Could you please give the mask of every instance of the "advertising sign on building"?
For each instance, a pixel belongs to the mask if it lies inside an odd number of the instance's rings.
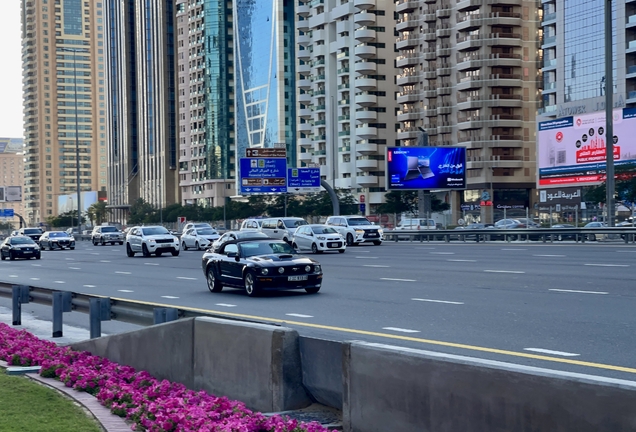
[[[420,190],[443,189],[465,189],[466,183],[466,149],[462,147],[388,147],[387,152],[387,189],[394,190]]]
[[[597,112],[592,114],[577,115],[538,123],[538,148],[538,187],[543,188],[600,184],[604,179],[606,160],[606,148],[607,138],[605,132],[605,112]],[[636,108],[625,108],[613,110],[613,126],[614,160],[616,166],[636,163],[636,142],[633,138],[636,134]]]
[[[555,211],[559,211],[575,210],[580,208],[582,192],[581,194],[581,188],[572,187],[568,188],[558,187],[560,188],[543,189],[539,191],[539,203],[538,207],[540,211],[545,211],[553,210],[557,208],[561,209]]]
[[[18,202],[22,201],[22,186],[0,186],[0,202]]]

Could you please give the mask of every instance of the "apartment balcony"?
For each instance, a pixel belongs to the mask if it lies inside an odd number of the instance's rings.
[[[474,129],[498,127],[521,128],[523,125],[523,120],[521,115],[491,115],[489,116],[458,116],[457,121],[457,126],[459,130],[467,130]]]
[[[492,135],[488,136],[480,136],[458,137],[458,146],[465,146],[471,148],[522,148],[524,145],[523,136],[519,135]]]
[[[311,104],[311,95],[308,93],[300,93],[298,96],[298,102],[304,104],[304,105],[308,105]]]
[[[366,123],[373,122],[377,120],[377,112],[364,109],[363,109],[355,111],[355,115],[356,121]]]
[[[402,36],[396,40],[396,48],[399,50],[403,50],[416,47],[420,44],[420,39],[419,35],[406,35]]]
[[[445,105],[439,105],[437,109],[438,115],[447,115],[452,113],[453,106],[444,104]]]
[[[376,79],[368,78],[356,78],[355,81],[355,87],[360,90],[365,91],[373,90],[377,88],[377,81]]]
[[[307,19],[302,19],[304,20],[299,20],[296,22],[296,26],[297,30],[305,32],[309,30],[309,20]]]
[[[452,54],[452,50],[449,44],[438,44],[436,48],[436,56],[439,57],[448,57]]]
[[[301,118],[306,119],[311,118],[313,113],[312,112],[309,108],[302,108],[298,110],[298,116]]]
[[[297,4],[296,7],[296,14],[302,17],[307,17],[310,13],[310,7],[308,3],[304,3],[306,4]]]
[[[345,36],[343,37],[341,36],[336,39],[335,44],[336,48],[340,50],[348,50],[351,44],[351,40],[349,36]]]
[[[376,48],[375,46],[360,44],[361,45],[356,45],[354,50],[355,54],[357,57],[365,59],[373,57],[376,55]]]
[[[319,29],[321,30],[313,30],[310,32],[311,36],[311,41],[314,45],[315,44],[319,42],[325,43],[326,33],[324,29]]]
[[[506,12],[496,12],[492,13],[474,14],[462,15],[458,15],[458,20],[454,30],[459,31],[468,31],[475,28],[486,26],[498,25],[512,27],[519,27],[523,24],[522,20],[522,16],[520,13]]]
[[[497,168],[523,168],[525,165],[521,156],[500,156],[482,157],[476,156],[478,157],[467,158],[466,165],[466,169],[476,169],[491,168],[496,165]]]
[[[522,87],[522,76],[519,74],[490,74],[492,75],[464,77],[460,78],[456,88],[459,92],[460,91],[485,87]]]
[[[306,32],[305,34],[299,35],[296,38],[296,42],[300,45],[305,47],[309,45],[311,42],[310,37]]]
[[[367,175],[357,175],[355,178],[358,185],[362,187],[367,187],[374,186],[378,185],[378,178],[377,176]]]
[[[376,39],[376,31],[365,27],[362,27],[355,30],[354,35],[355,39],[360,42],[367,43],[365,42],[370,42]]]
[[[397,68],[402,68],[419,65],[421,63],[422,57],[420,53],[408,53],[397,57],[396,64]]]
[[[419,89],[409,90],[401,92],[397,96],[397,103],[399,104],[414,103],[418,102],[422,99],[422,95]]]
[[[376,18],[375,14],[370,13],[366,12],[361,12],[354,14],[354,21],[356,25],[361,26],[367,26],[375,24],[376,20]]]
[[[471,110],[489,107],[502,107],[521,108],[523,105],[522,95],[496,94],[479,94],[471,96],[462,95],[460,94],[457,99],[457,109],[461,111],[464,110]]]
[[[439,96],[448,95],[452,93],[452,84],[449,79],[448,81],[444,81],[439,84],[438,83],[437,91],[437,95]]]
[[[306,75],[310,73],[311,66],[307,63],[303,63],[305,64],[301,64],[297,65],[296,70],[299,74]]]
[[[422,96],[425,98],[437,98],[437,87],[431,86],[427,86],[429,87],[424,87],[422,90]]]
[[[438,123],[437,128],[437,133],[440,134],[448,134],[453,132],[453,124],[444,122],[443,124]]]
[[[359,9],[362,10],[367,10],[375,7],[376,5],[376,0],[354,0],[354,6]]]
[[[423,60],[430,61],[435,60],[437,56],[437,52],[435,48],[426,48],[421,50],[421,54],[423,58]]]
[[[308,79],[300,79],[296,81],[297,87],[298,87],[305,90],[309,90],[311,87],[311,81]]]
[[[350,118],[350,114],[342,114],[344,115],[339,115],[337,119],[338,119],[338,123],[349,123],[351,119]]]
[[[360,93],[355,95],[355,103],[361,106],[367,106],[376,105],[377,103],[377,96],[372,94],[364,93]]]
[[[321,104],[319,105],[315,105],[312,107],[314,114],[326,111],[326,106],[325,104]]]
[[[366,171],[377,170],[378,166],[378,162],[377,160],[365,159],[359,159],[355,161],[355,167],[360,171]]]
[[[398,86],[402,86],[411,84],[415,84],[419,82],[420,82],[421,76],[417,73],[413,73],[413,74],[397,76],[396,83]]]
[[[355,71],[359,73],[364,75],[376,73],[377,67],[376,63],[361,61],[363,62],[356,62],[355,65]]]
[[[441,3],[443,4],[439,5],[437,10],[436,11],[436,17],[439,18],[448,18],[451,16],[452,12],[452,8],[450,4],[448,3]]]
[[[310,80],[312,83],[319,84],[322,88],[324,85],[325,80],[326,82],[326,75],[324,74],[317,74],[312,76],[311,76]],[[320,93],[314,92],[314,96]],[[324,92],[320,94],[324,95]]]
[[[357,153],[361,154],[366,155],[374,153],[377,153],[378,149],[378,145],[374,143],[362,142],[355,144],[355,149]]]
[[[298,123],[297,127],[297,131],[300,133],[304,133],[304,134],[308,135],[312,133],[312,124],[307,122],[308,123]]]
[[[402,140],[416,139],[418,138],[420,133],[419,129],[410,127],[412,128],[409,128],[399,129],[397,133],[397,139]],[[427,129],[427,133],[429,132]],[[436,131],[435,129],[435,133],[436,135]],[[431,133],[428,134],[431,135]]]
[[[416,14],[410,14],[405,17],[399,19],[396,25],[396,31],[400,32],[409,31],[413,30],[419,27],[420,23],[419,16]]]
[[[377,128],[364,125],[362,126],[357,126],[355,130],[355,134],[356,136],[364,139],[375,138],[377,135]]]
[[[315,58],[322,57],[324,58],[327,53],[327,46],[323,44],[318,45],[314,43],[313,46],[312,56]]]
[[[320,134],[318,135],[314,135],[314,146],[318,145],[325,142],[327,138],[325,134]]]
[[[523,66],[521,54],[480,54],[477,52],[464,53],[458,53],[456,60],[456,68],[458,71],[478,69],[478,68],[495,66],[506,67],[521,67]]]
[[[423,116],[426,117],[437,117],[438,113],[437,109],[435,106],[431,106],[427,108],[426,108],[423,110],[422,111]]]
[[[299,161],[306,163],[308,163],[312,162],[312,157],[313,159],[312,153],[308,152],[300,152],[299,154],[298,152],[298,157]]]
[[[439,76],[447,76],[451,75],[451,71],[452,71],[451,67],[444,67],[449,64],[443,64],[442,67],[438,67],[436,70],[436,74]]]
[[[299,60],[306,61],[310,59],[312,55],[312,53],[307,49],[298,49],[297,52],[297,57]]]
[[[420,2],[416,0],[399,0],[397,4],[396,5],[396,12],[399,13],[404,13],[411,12],[419,8]]]
[[[313,147],[313,143],[311,139],[312,138],[306,137],[302,138],[298,138],[297,141],[298,145],[303,148],[311,148]]]
[[[489,33],[485,34],[469,35],[461,37],[457,40],[457,51],[472,50],[483,47],[493,47],[497,46],[512,47],[522,47],[523,42],[521,34],[511,33],[507,34],[501,33]]]
[[[337,74],[340,76],[341,75],[349,74],[350,70],[349,67],[344,67],[337,70]]]
[[[423,110],[413,109],[414,110],[402,111],[398,111],[397,116],[397,121],[400,122],[411,121],[415,121],[419,120],[423,118]]]

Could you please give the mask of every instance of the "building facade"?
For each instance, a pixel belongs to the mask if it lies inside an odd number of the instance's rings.
[[[58,214],[58,196],[77,193],[77,171],[79,170],[81,191],[107,190],[107,158],[104,90],[105,84],[104,61],[103,14],[101,1],[64,0],[56,2],[42,2],[22,1],[22,50],[25,163],[24,170],[24,192],[25,218],[29,224],[36,224]],[[76,156],[76,145],[79,149],[79,162]]]
[[[539,13],[536,2],[523,0],[478,2],[469,1],[426,0],[422,2],[399,0],[397,4],[398,21],[396,25],[399,75],[397,79],[400,129],[397,136],[403,145],[416,145],[421,127],[428,133],[430,146],[465,146],[467,150],[467,190],[452,194],[453,220],[458,220],[461,207],[470,209],[485,222],[492,222],[498,209],[524,208],[531,207],[536,171],[535,146],[536,114],[540,98],[539,39]]]
[[[24,168],[23,139],[15,138],[0,138],[0,187],[19,187],[21,192],[23,190],[24,176]],[[14,213],[24,217],[24,210],[23,201],[14,201],[6,202],[0,201],[0,209],[13,209]],[[13,223],[15,227],[19,227],[19,219],[16,215],[15,217],[6,219],[0,218],[0,222],[6,222]],[[4,199],[9,198],[5,196]]]
[[[177,111],[175,27],[176,9],[173,0],[159,2],[138,0],[117,1],[105,0],[105,15],[107,50],[106,55],[106,68],[108,76],[107,97],[107,133],[109,148],[109,184],[108,203],[115,220],[125,222],[127,209],[139,198],[159,209],[179,201],[178,180]]]
[[[334,187],[348,189],[366,205],[366,214],[372,213],[377,205],[382,203],[385,191],[386,146],[396,145],[397,106],[394,95],[399,91],[394,79],[400,70],[395,67],[395,3],[370,0],[340,2],[329,1],[302,1],[296,9],[297,49],[297,111],[299,119],[297,130],[300,166],[320,166],[322,179]]]

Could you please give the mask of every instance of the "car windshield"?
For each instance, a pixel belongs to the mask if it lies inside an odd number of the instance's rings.
[[[337,232],[334,228],[328,227],[324,227],[319,226],[315,227],[312,227],[312,231],[316,234],[328,234],[337,233]]]
[[[49,235],[49,237],[53,238],[54,237],[67,237],[67,234],[64,232],[50,232]]]
[[[361,217],[356,217],[358,218],[349,218],[348,221],[350,226],[370,225],[372,223],[365,218]]]
[[[251,237],[260,238],[269,238],[266,234],[259,231],[240,231],[235,233],[237,239],[238,238],[253,238]]]
[[[42,230],[38,229],[25,229],[23,233],[28,235],[31,234],[42,234]]]
[[[102,229],[101,229],[103,233],[110,232],[116,232],[118,231],[116,227],[112,227],[108,226],[109,227],[102,227]]]
[[[162,227],[151,227],[149,228],[144,228],[142,229],[143,235],[154,235],[169,234],[168,230],[166,228]]]
[[[257,242],[245,242],[240,244],[241,249],[244,257],[274,254],[294,254],[293,248],[288,244],[284,242],[271,242],[259,241]]]
[[[210,228],[204,228],[202,229],[198,229],[197,231],[198,235],[213,235],[218,233],[214,230]]]
[[[31,238],[25,237],[14,237],[16,238],[12,238],[10,243],[13,244],[34,244],[34,242]]]
[[[195,226],[193,227],[198,228],[211,228],[211,225],[207,223],[198,223],[193,225]]]
[[[295,228],[303,225],[307,225],[307,222],[304,220],[284,220],[283,222],[287,228]]]

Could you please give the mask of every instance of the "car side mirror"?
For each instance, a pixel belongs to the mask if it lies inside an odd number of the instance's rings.
[[[227,252],[226,255],[231,258],[234,257],[234,258],[238,258],[238,252]]]

